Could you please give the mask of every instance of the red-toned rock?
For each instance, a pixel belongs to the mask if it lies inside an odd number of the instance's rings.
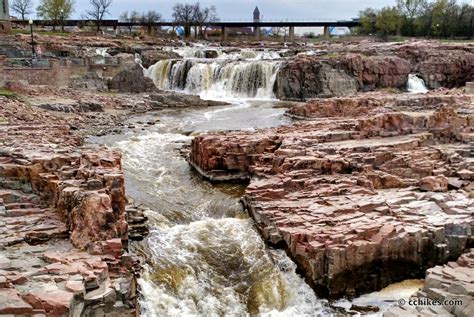
[[[436,264],[441,264],[462,254],[470,240],[474,202],[463,189],[468,185],[462,183],[459,192],[436,192],[447,189],[447,177],[459,176],[463,169],[474,170],[472,162],[458,153],[470,153],[468,146],[457,142],[462,134],[473,134],[468,117],[450,108],[441,108],[434,112],[389,112],[352,119],[351,115],[333,120],[318,118],[291,126],[245,132],[215,133],[196,137],[192,144],[190,160],[200,173],[212,180],[231,179],[245,175],[251,180],[243,199],[266,241],[286,249],[317,293],[326,297],[352,296],[384,287],[393,282],[416,275],[421,276],[426,269]],[[420,185],[426,192],[420,192]]]
[[[448,178],[442,175],[438,175],[440,176],[431,176],[425,177],[420,180],[420,185],[419,185],[421,190],[427,191],[444,192],[448,190]]]
[[[73,303],[73,298],[74,294],[67,291],[63,291],[57,290],[55,291],[36,291],[23,296],[24,300],[36,309],[41,309],[45,311],[48,316],[55,316],[66,315],[70,313],[70,309]]]
[[[286,113],[290,116],[300,119],[331,118],[336,117],[358,117],[378,113],[398,111],[403,111],[436,110],[446,106],[455,107],[466,106],[471,102],[471,98],[465,95],[451,94],[442,94],[437,92],[433,92],[425,94],[410,94],[396,95],[377,92],[372,92],[348,97],[311,99],[307,103],[291,107]]]
[[[410,63],[406,60],[395,56],[366,56],[358,54],[347,54],[341,58],[341,62],[348,71],[356,77],[362,90],[372,90],[376,88],[391,87],[400,88],[404,88],[408,80],[408,75],[411,71]]]
[[[15,289],[0,289],[0,315],[29,315],[33,313],[33,307],[21,298],[18,293]]]
[[[435,311],[440,315],[466,317],[472,316],[474,312],[474,288],[473,284],[474,280],[474,250],[470,249],[455,262],[450,262],[443,266],[437,266],[427,270],[425,282],[423,288],[411,296],[406,302],[410,300],[414,303],[421,303],[418,305],[398,305],[389,309],[384,313],[384,317],[431,315]]]

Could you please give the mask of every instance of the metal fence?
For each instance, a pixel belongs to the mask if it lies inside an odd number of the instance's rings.
[[[94,57],[90,58],[90,64],[93,65],[117,65],[120,63],[118,58],[116,57]]]
[[[9,58],[4,61],[4,67],[9,68],[38,68],[47,69],[51,68],[51,64],[49,59],[41,59],[21,58]]]

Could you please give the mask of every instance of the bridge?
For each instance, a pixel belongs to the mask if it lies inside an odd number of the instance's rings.
[[[360,22],[356,20],[348,20],[334,21],[321,19],[314,21],[221,21],[198,24],[194,22],[189,23],[190,26],[200,26],[220,28],[223,40],[226,40],[228,36],[228,29],[232,28],[253,27],[257,39],[261,39],[261,27],[285,27],[289,28],[289,40],[294,42],[295,36],[295,27],[324,27],[324,37],[329,39],[329,28],[334,27],[355,27],[360,26]],[[118,27],[132,27],[136,26],[149,27],[174,27],[183,26],[183,23],[172,21],[144,22],[124,22],[117,20],[103,20],[99,23],[101,27],[113,27],[114,31]],[[96,21],[92,20],[67,20],[61,21],[39,20],[33,20],[34,25],[43,26],[57,26],[82,27],[88,25],[95,25]],[[18,20],[11,22],[25,25],[29,22]]]

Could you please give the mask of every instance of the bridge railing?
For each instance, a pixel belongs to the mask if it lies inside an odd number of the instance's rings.
[[[51,69],[51,64],[49,59],[36,59],[32,60],[31,58],[8,58],[3,61],[3,64],[4,68],[15,68],[19,69],[28,68],[47,69]]]
[[[120,62],[119,58],[115,57],[93,57],[89,58],[90,61],[90,65],[116,65],[120,64]]]
[[[304,24],[319,23],[329,24],[332,23],[346,23],[352,25],[359,23],[353,19],[346,19],[316,18],[308,18],[288,19],[284,18],[276,19],[262,19],[258,22],[265,24],[274,23],[291,23],[295,24],[300,23]],[[41,26],[58,26],[62,25],[70,27],[74,26],[78,26],[80,27],[94,24],[95,21],[88,20],[69,20],[59,21],[35,20],[33,24]],[[131,22],[127,22],[116,20],[101,20],[101,26],[106,27],[114,27],[147,26],[150,24],[142,21]],[[255,21],[248,19],[227,19],[223,21],[208,22],[204,25],[216,25],[214,26],[236,23],[247,24],[250,26],[255,25]],[[182,24],[169,19],[166,19],[153,23],[156,26],[173,26],[180,25]],[[16,23],[26,25],[29,21],[13,21]]]

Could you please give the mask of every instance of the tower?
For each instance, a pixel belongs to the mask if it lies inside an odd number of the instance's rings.
[[[253,13],[253,21],[256,22],[260,22],[260,12],[258,8],[259,7],[256,7]]]
[[[10,30],[10,20],[9,11],[8,0],[0,0],[0,32],[5,32]]]
[[[259,7],[256,7],[253,13],[253,22],[256,23],[260,23],[260,12],[258,8]],[[260,26],[256,26],[258,25],[254,26],[254,36],[256,40],[260,40],[261,38],[261,31]]]

